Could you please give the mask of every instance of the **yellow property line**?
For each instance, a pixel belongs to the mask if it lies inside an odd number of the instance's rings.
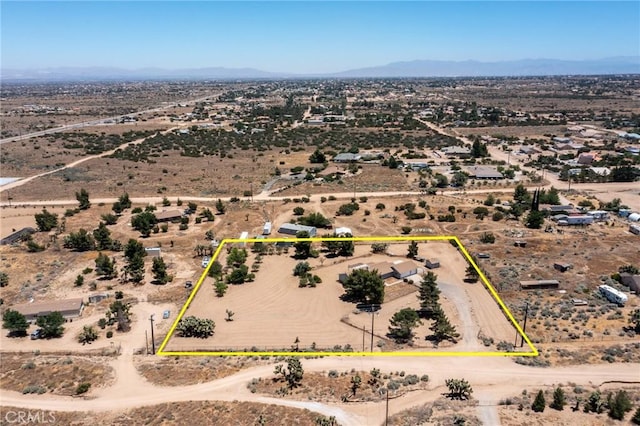
[[[236,239],[226,239],[222,240],[175,320],[159,348],[156,354],[162,356],[303,356],[372,356],[403,357],[424,356],[441,357],[464,356],[492,357],[499,356],[527,356],[532,357],[540,355],[538,351],[520,326],[488,280],[459,239],[455,236],[388,236],[384,237],[349,237],[345,238],[337,237],[290,238]],[[317,352],[257,351],[169,351],[164,350],[176,328],[205,279],[213,263],[218,257],[223,246],[228,243],[272,243],[285,242],[289,243],[302,242],[345,241],[361,242],[366,241],[374,242],[397,241],[450,241],[454,240],[469,263],[474,267],[483,283],[497,302],[528,346],[531,352],[516,351],[512,352],[485,352],[473,351],[465,352],[439,351],[431,352],[427,351],[413,352],[409,351],[371,352],[356,351],[352,352],[339,352],[321,351]]]

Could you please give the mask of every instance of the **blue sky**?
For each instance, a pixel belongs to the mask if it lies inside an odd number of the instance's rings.
[[[640,2],[516,1],[488,2],[481,1],[459,2],[265,2],[68,2],[23,2],[1,1],[1,68],[23,68],[107,66],[131,69],[146,68],[250,67],[270,71],[305,73],[330,72],[416,59],[493,61],[530,58],[579,59],[640,55]]]

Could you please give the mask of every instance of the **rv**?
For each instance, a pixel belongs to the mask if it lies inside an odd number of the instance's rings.
[[[607,285],[601,285],[598,287],[601,294],[605,296],[608,300],[621,306],[623,306],[627,302],[628,298],[624,293],[614,288]]]

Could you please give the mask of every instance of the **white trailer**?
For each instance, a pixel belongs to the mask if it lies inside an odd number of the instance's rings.
[[[628,299],[627,295],[620,291],[610,286],[606,285],[601,285],[597,288],[599,288],[600,293],[606,297],[610,301],[619,305],[624,305]]]

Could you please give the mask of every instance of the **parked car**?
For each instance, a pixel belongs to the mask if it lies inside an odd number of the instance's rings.
[[[30,336],[31,340],[35,340],[39,339],[43,337],[43,331],[42,329],[38,329],[36,330],[30,334]]]
[[[163,319],[168,319],[170,316],[170,310],[165,310],[163,313]]]
[[[207,267],[210,261],[210,257],[206,256],[202,258],[202,267],[205,268]]]
[[[185,286],[185,288],[189,289],[193,287],[193,285],[192,281],[186,281]]]
[[[477,256],[477,258],[482,259],[486,259],[490,258],[490,255],[487,253],[478,253]]]

